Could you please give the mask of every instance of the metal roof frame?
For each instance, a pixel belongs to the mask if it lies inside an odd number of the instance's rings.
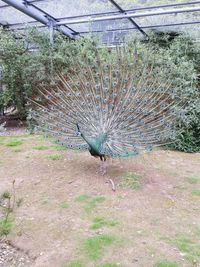
[[[61,21],[57,22],[57,25],[74,24],[85,23],[89,22],[113,20],[119,19],[130,18],[136,18],[152,16],[160,15],[164,15],[178,13],[191,12],[200,11],[200,7],[197,7],[193,8],[186,8],[176,9],[157,11],[153,11],[141,13],[139,12],[137,13],[132,11],[125,14],[115,15],[105,16],[107,15],[96,17],[90,17],[83,19],[65,19]]]
[[[127,19],[141,32],[144,36],[148,36],[147,35],[137,23],[130,17]],[[123,9],[121,7],[115,0],[109,0],[109,2],[111,2],[122,14],[126,14],[126,11]]]
[[[61,27],[58,24],[57,26],[57,22],[55,18],[46,12],[37,7],[30,2],[26,0],[2,0],[2,1],[15,8],[27,15],[33,18],[37,21],[49,27],[51,33],[53,28],[57,30],[71,39],[74,39],[73,35],[71,31],[72,31],[76,34],[77,33],[70,28],[70,30],[67,26]]]
[[[57,30],[71,39],[75,39],[75,36],[83,34],[89,33],[89,31],[76,31],[72,28],[74,24],[89,23],[101,21],[107,21],[127,19],[134,27],[128,27],[108,29],[104,31],[102,30],[93,30],[92,32],[96,33],[103,32],[111,32],[124,31],[137,30],[147,37],[147,33],[143,29],[153,29],[161,27],[168,27],[199,24],[200,21],[189,21],[177,23],[170,23],[154,25],[144,25],[142,26],[135,22],[134,18],[150,17],[172,14],[184,13],[189,12],[195,12],[200,11],[200,1],[185,2],[179,3],[168,4],[138,7],[130,9],[124,9],[118,4],[117,0],[108,0],[117,10],[113,11],[103,12],[88,14],[64,17],[60,18],[56,18],[51,15],[32,3],[45,2],[45,0],[1,0],[7,4],[0,7],[3,8],[11,6],[19,10],[25,14],[33,18],[35,20],[22,23],[8,24],[9,28],[15,30],[20,30],[25,29],[26,25],[30,25],[39,22],[44,25],[36,25],[36,27],[48,27],[51,41],[53,41],[53,34],[54,30]],[[195,8],[194,5],[199,5]]]

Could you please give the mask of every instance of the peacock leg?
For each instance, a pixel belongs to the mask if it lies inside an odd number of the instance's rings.
[[[107,169],[107,165],[106,161],[101,161],[97,171],[97,174],[103,176],[106,174]]]

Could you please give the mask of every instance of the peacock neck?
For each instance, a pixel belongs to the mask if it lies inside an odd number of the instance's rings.
[[[105,142],[107,134],[105,133],[101,133],[94,139],[95,138],[90,138],[85,135],[86,134],[81,133],[82,138],[84,139],[89,146],[90,148],[90,152],[91,150],[98,155],[101,154],[100,151],[101,145]]]

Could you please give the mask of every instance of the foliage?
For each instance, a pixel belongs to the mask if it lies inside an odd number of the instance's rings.
[[[32,96],[38,93],[38,90],[42,83],[49,83],[53,75],[58,71],[62,71],[64,72],[69,71],[69,68],[73,67],[74,62],[82,55],[90,57],[90,51],[92,51],[94,44],[93,42],[86,39],[74,42],[59,34],[55,34],[54,46],[50,45],[48,34],[42,33],[33,28],[26,30],[24,34],[14,33],[10,31],[6,31],[0,28],[0,66],[3,70],[3,78],[2,83],[7,87],[0,94],[0,108],[15,107],[22,119],[27,113],[27,107],[26,109],[27,98]],[[31,118],[29,118],[30,129],[32,132],[32,123]]]
[[[15,187],[15,179],[12,183],[12,192],[6,191],[0,195],[0,209],[2,216],[1,218],[0,216],[0,237],[3,236],[7,236],[10,232],[12,228],[12,225],[13,219],[11,216],[15,209],[15,208],[20,206],[22,202],[22,200],[21,198],[16,200]]]
[[[0,109],[3,107],[15,107],[19,114],[23,117],[27,115],[27,97],[31,97],[37,95],[39,89],[42,84],[50,84],[55,74],[59,71],[66,73],[70,73],[76,61],[80,63],[83,58],[87,58],[89,65],[97,52],[97,43],[91,39],[80,39],[73,42],[60,34],[55,34],[54,45],[50,45],[48,34],[42,33],[33,28],[26,30],[24,34],[14,33],[0,29],[0,65],[3,69],[3,84],[7,87],[0,95]],[[178,117],[177,124],[177,133],[176,142],[169,147],[183,151],[190,152],[196,152],[200,151],[200,99],[199,83],[200,63],[200,45],[188,37],[181,34],[173,33],[155,33],[149,36],[149,41],[131,40],[127,40],[127,44],[133,52],[138,54],[138,58],[145,60],[149,65],[153,63],[155,67],[161,67],[164,81],[166,77],[172,82],[171,86],[175,89],[175,97],[181,97],[183,105],[183,115]],[[98,49],[100,58],[106,61],[110,56],[108,51],[102,47]],[[28,116],[28,125],[31,133],[33,131],[34,120]]]
[[[199,43],[195,42],[186,36],[178,34],[171,34],[169,33],[164,35],[156,34],[151,35],[147,47],[153,51],[153,56],[148,60],[154,61],[156,65],[160,65],[163,69],[163,75],[168,76],[172,83],[171,86],[177,89],[175,93],[182,101],[184,116],[180,116],[177,121],[177,133],[176,142],[169,147],[188,152],[196,152],[200,151],[200,86],[199,82],[200,66],[200,47]]]

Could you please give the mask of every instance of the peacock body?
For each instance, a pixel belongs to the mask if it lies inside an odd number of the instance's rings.
[[[60,144],[72,149],[85,150],[89,150],[92,156],[99,157],[102,161],[109,157],[123,157],[134,156],[146,151],[150,151],[155,147],[169,142],[173,139],[175,134],[174,125],[176,118],[178,109],[177,98],[174,97],[174,89],[172,85],[172,81],[167,78],[163,80],[160,69],[140,59],[133,53],[124,49],[116,49],[108,52],[108,59],[102,60],[97,52],[95,59],[86,59],[76,63],[67,75],[58,72],[51,80],[51,84],[42,86],[40,90],[40,96],[32,101],[35,106],[31,114],[34,119],[37,123],[37,128],[42,131],[48,136],[52,137],[57,140]]]

